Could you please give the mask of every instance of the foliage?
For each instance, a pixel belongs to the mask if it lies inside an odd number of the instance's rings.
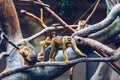
[[[74,0],[60,0],[59,5],[62,7],[60,8],[72,7],[74,2],[72,1]]]
[[[72,0],[60,0],[58,5],[59,5],[58,11],[58,15],[67,21],[68,20],[69,20],[71,15],[69,14],[71,13],[73,8],[75,5],[74,6],[74,1]]]

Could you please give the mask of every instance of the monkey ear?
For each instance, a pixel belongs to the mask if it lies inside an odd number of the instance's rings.
[[[64,39],[64,42],[67,42],[68,40],[68,38],[66,36]]]

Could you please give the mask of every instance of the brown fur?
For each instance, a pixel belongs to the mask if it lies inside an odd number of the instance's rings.
[[[51,47],[50,56],[49,57],[50,61],[55,61],[55,57],[57,54],[58,50],[60,47],[61,46],[63,53],[64,58],[66,65],[68,62],[68,57],[66,53],[66,48],[71,47],[72,47],[72,48],[75,52],[81,56],[85,56],[86,58],[86,55],[84,54],[77,48],[76,43],[74,39],[68,36],[63,36],[65,37],[56,37],[52,39],[51,43]]]

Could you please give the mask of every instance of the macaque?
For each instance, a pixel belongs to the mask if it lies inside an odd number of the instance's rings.
[[[76,31],[80,30],[86,27],[88,27],[88,26],[85,20],[81,20],[78,22],[78,26],[76,30]]]
[[[36,58],[35,59],[36,55],[34,51],[32,51],[32,49],[30,47],[25,45],[25,43],[22,43],[19,48],[20,48],[19,51],[19,53],[23,56],[24,60],[23,64],[28,65],[34,64],[34,62]]]
[[[60,36],[58,37],[56,37],[52,39],[51,43],[51,47],[50,56],[49,57],[50,61],[57,61],[55,60],[55,56],[56,56],[58,51],[60,47],[62,48],[64,59],[64,61],[67,65],[68,61],[68,57],[66,53],[66,48],[71,47],[72,47],[72,48],[75,52],[81,56],[87,57],[86,56],[85,54],[84,54],[77,48],[75,40],[71,37],[69,36],[63,36],[65,37]]]

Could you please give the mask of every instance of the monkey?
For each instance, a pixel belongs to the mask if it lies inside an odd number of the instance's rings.
[[[38,55],[38,59],[39,61],[43,61],[44,59],[44,51],[46,47],[46,46],[50,45],[50,41],[48,36],[45,40],[40,42],[41,49],[39,54]]]
[[[78,26],[76,30],[76,31],[80,30],[86,27],[88,27],[88,26],[85,20],[81,20],[78,22]]]
[[[50,36],[47,36],[45,40],[44,41],[40,41],[41,50],[40,51],[38,54],[37,60],[38,59],[39,61],[43,61],[44,59],[44,52],[46,47],[50,45],[51,41],[51,39],[55,37],[56,36],[56,32],[50,32]]]
[[[75,40],[71,37],[69,36],[62,36],[64,37],[58,36],[60,37],[56,37],[52,39],[51,44],[51,49],[49,57],[50,62],[51,61],[57,61],[55,60],[55,56],[56,56],[58,51],[61,45],[61,47],[63,52],[64,60],[65,63],[68,64],[68,57],[65,50],[69,47],[71,47],[75,52],[81,56],[82,56],[86,57],[87,56],[83,53],[77,48]]]
[[[35,63],[36,58],[36,54],[35,53],[30,46],[28,46],[24,43],[22,43],[19,47],[19,53],[23,56],[24,60],[22,63],[25,65],[30,65]]]

